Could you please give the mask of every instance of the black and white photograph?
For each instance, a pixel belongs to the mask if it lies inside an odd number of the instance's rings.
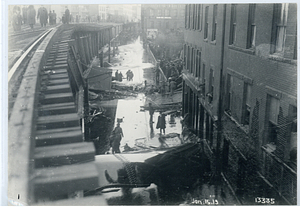
[[[6,206],[75,206],[162,205],[177,206],[290,205],[297,205],[297,23],[297,1],[271,3],[195,1],[191,3],[185,2],[110,3],[82,1],[78,4],[63,1],[53,4],[41,1],[31,4],[25,1],[21,4],[7,4],[4,9],[7,17],[3,33],[7,33],[6,67],[2,69],[7,72],[7,139],[7,189]]]

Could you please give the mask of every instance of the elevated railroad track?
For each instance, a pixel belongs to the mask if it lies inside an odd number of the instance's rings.
[[[99,187],[98,173],[94,163],[95,157],[95,149],[93,143],[84,141],[88,134],[85,130],[85,120],[89,111],[88,100],[88,87],[83,75],[94,56],[104,55],[98,52],[106,45],[122,30],[122,25],[107,26],[71,25],[63,25],[63,26],[51,29],[38,40],[35,46],[31,46],[22,59],[17,61],[9,73],[9,85],[18,87],[11,87],[10,96],[8,152],[9,156],[8,175],[8,196],[10,204],[36,205],[35,204],[52,205],[62,203],[59,205],[77,205],[90,200],[90,205],[101,205],[101,200],[97,196],[96,204],[92,204],[92,200],[82,198],[83,191]]]

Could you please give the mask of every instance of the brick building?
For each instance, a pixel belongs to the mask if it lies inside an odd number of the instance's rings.
[[[296,204],[297,188],[296,162],[297,144],[297,60],[297,9],[296,4],[285,4],[202,4],[186,5],[185,10],[184,54],[185,68],[183,75],[183,114],[186,118],[186,124],[204,143],[211,158],[213,167],[216,155],[220,154],[222,177],[229,181],[234,192],[239,196],[243,204],[251,204],[251,197],[277,197],[277,203],[286,204]],[[222,119],[221,126],[218,120],[218,116]],[[219,130],[221,137],[216,137]]]
[[[184,11],[185,5],[183,4],[142,4],[141,7],[141,24],[143,32],[146,32],[148,28],[149,29],[157,29],[160,31],[162,31],[170,29],[184,28]]]

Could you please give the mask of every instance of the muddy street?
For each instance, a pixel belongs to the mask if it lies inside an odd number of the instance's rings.
[[[92,133],[91,137],[96,138],[100,136],[96,141],[97,145],[96,146],[98,154],[104,154],[106,149],[109,153],[109,137],[111,132],[119,119],[124,136],[121,141],[120,150],[124,151],[125,144],[134,150],[147,150],[156,148],[169,147],[180,145],[181,141],[178,136],[181,132],[181,124],[179,114],[166,116],[166,124],[165,135],[171,134],[167,142],[160,141],[160,131],[156,127],[159,112],[155,110],[153,117],[153,123],[150,123],[150,118],[149,111],[141,108],[151,101],[155,104],[160,99],[153,99],[154,95],[146,97],[145,92],[150,86],[154,85],[154,72],[152,63],[144,63],[145,55],[141,40],[139,38],[132,43],[125,45],[119,46],[115,57],[111,58],[111,66],[113,76],[117,70],[123,74],[122,82],[118,81],[113,81],[111,86],[117,85],[123,87],[124,90],[119,90],[119,92],[126,92],[127,87],[138,88],[138,90],[134,92],[134,96],[126,96],[119,99],[113,99],[108,101],[98,100],[91,101],[92,104],[105,109],[106,117],[101,119],[100,123],[92,126]],[[133,72],[133,78],[130,82],[126,78],[126,73],[129,69]],[[145,80],[147,82],[147,86],[145,89]],[[106,148],[102,148],[104,144]],[[172,99],[166,97],[165,99]]]

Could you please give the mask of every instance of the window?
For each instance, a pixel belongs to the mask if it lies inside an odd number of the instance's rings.
[[[202,28],[202,5],[198,4],[198,30],[201,30]]]
[[[208,15],[209,7],[207,7],[209,6],[205,7],[205,20],[204,35],[204,39],[207,39],[208,35]]]
[[[189,23],[189,29],[192,29],[193,27],[193,13],[192,6],[190,3],[189,7],[189,11],[190,19],[189,17],[190,21],[189,19],[190,23],[189,21],[190,25]]]
[[[243,120],[243,124],[245,125],[249,125],[250,119],[251,103],[251,86],[249,84],[245,83],[244,90],[244,105]]]
[[[188,28],[189,22],[188,23],[189,17],[188,5],[185,5],[185,28]]]
[[[191,59],[190,52],[190,46],[188,46],[187,57],[187,70],[190,71],[190,57]]]
[[[154,23],[155,22],[151,21],[151,28],[154,28]]]
[[[213,10],[213,16],[212,31],[212,36],[211,40],[214,41],[216,40],[216,36],[217,22],[217,9],[218,5],[216,5],[218,4],[214,5]]]
[[[232,107],[232,93],[233,81],[233,77],[229,74],[227,74],[227,104],[226,108],[227,106],[226,112],[227,110],[227,113],[231,115]]]
[[[247,49],[252,48],[255,46],[256,27],[255,22],[255,12],[256,4],[249,4],[249,9],[248,26],[247,47]]]
[[[213,99],[214,89],[214,73],[213,69],[210,69],[209,82],[209,87],[208,98],[208,102],[211,103],[212,103]]]
[[[195,22],[196,26],[195,24],[195,30],[199,30],[199,21],[200,21],[199,17],[200,9],[199,11],[199,7],[196,3],[195,8],[196,6],[196,15],[195,19],[196,17]]]
[[[193,6],[193,18],[194,16],[193,25],[193,29],[196,29],[197,23],[197,8],[195,3]]]
[[[230,36],[229,45],[231,45],[235,43],[236,39],[236,6],[237,5],[233,4],[231,6],[231,14],[230,29]]]
[[[184,46],[184,58],[183,56],[184,60],[185,65],[187,61],[186,60],[187,49],[187,45],[185,43]]]
[[[290,136],[290,141],[289,152],[289,157],[290,161],[295,162],[296,162],[297,156],[296,149],[297,151],[297,107],[290,105],[289,108],[289,115],[291,123]]]
[[[150,9],[150,16],[153,17],[154,15],[154,10],[152,9]]]
[[[198,59],[197,64],[196,73],[196,77],[200,77],[201,71],[201,52],[199,51],[197,51],[197,61]]]
[[[277,141],[277,132],[278,128],[277,126],[279,110],[279,100],[274,97],[270,96],[268,96],[269,103],[268,124],[268,143],[270,143],[274,145],[276,145]]]
[[[170,16],[170,10],[166,9],[168,10],[165,10],[165,16],[168,17]]]
[[[204,96],[206,92],[205,89],[205,84],[206,80],[205,75],[205,66],[206,68],[205,64],[203,64],[202,71],[202,83],[204,84],[203,87],[203,94]]]
[[[194,50],[195,49],[191,48],[191,63],[190,72],[193,73],[194,63]]]
[[[288,11],[288,3],[284,3],[282,4],[274,4],[273,24],[272,33],[272,45],[273,47],[271,52],[274,53],[278,52],[282,52],[284,48],[286,32],[287,21]]]
[[[158,9],[157,12],[157,16],[160,17],[162,16],[161,11],[161,9]]]
[[[178,12],[178,10],[176,9],[174,9],[174,16],[177,16]]]

